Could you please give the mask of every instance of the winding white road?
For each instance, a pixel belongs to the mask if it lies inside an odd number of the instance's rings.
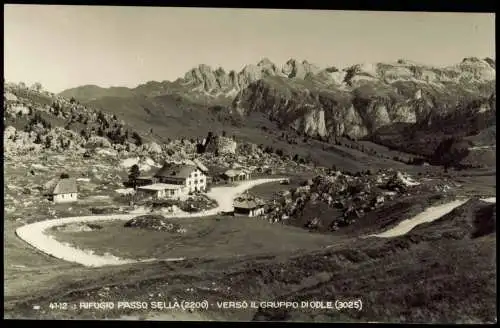
[[[83,250],[76,248],[69,244],[59,242],[46,233],[47,229],[57,226],[72,223],[115,220],[128,221],[139,214],[130,214],[72,217],[55,219],[37,222],[20,227],[16,231],[17,236],[35,248],[47,254],[66,261],[78,263],[90,267],[97,267],[111,265],[119,265],[131,263],[154,261],[158,259],[131,260],[119,258],[111,254],[103,255],[96,255],[90,250]],[[180,213],[164,214],[165,217],[202,217],[216,215],[221,212],[228,212],[233,210],[233,201],[236,196],[253,187],[261,184],[279,181],[283,179],[258,179],[244,182],[234,187],[214,187],[206,195],[218,202],[218,206],[213,209],[199,213]],[[433,221],[449,213],[457,207],[465,203],[469,199],[462,199],[436,206],[429,207],[423,212],[408,220],[402,221],[396,226],[382,233],[370,235],[364,237],[374,237],[389,238],[403,235],[421,223]],[[491,203],[496,203],[496,197],[481,199]],[[168,261],[175,261],[184,260],[183,258],[161,259]]]
[[[431,222],[438,219],[447,214],[457,207],[462,205],[468,201],[468,199],[462,199],[449,202],[441,205],[429,207],[423,212],[417,215],[411,219],[402,221],[396,226],[384,232],[367,236],[368,237],[374,237],[389,238],[403,235],[407,233],[411,230],[416,226],[423,223],[427,222]],[[491,203],[496,203],[496,197],[486,198],[480,200]]]
[[[78,263],[90,267],[97,267],[111,265],[119,265],[131,263],[154,261],[155,259],[135,260],[119,258],[110,254],[106,255],[95,255],[92,251],[78,249],[68,244],[57,241],[52,236],[47,234],[46,230],[52,227],[72,223],[99,221],[118,220],[127,221],[138,215],[136,214],[103,215],[99,216],[89,216],[62,218],[37,222],[20,227],[16,231],[17,236],[35,248],[49,255],[66,261]],[[199,213],[184,213],[162,214],[166,217],[200,217],[216,215],[220,212],[228,212],[233,210],[233,201],[236,196],[253,187],[261,184],[279,181],[283,179],[260,179],[243,182],[235,187],[214,187],[206,195],[214,200],[219,204],[216,208]],[[177,259],[165,259],[170,261],[183,260],[183,258]]]

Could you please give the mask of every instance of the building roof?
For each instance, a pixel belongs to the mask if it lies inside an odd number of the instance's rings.
[[[203,172],[205,173],[209,171],[207,167],[197,159],[194,159],[193,161],[196,166]]]
[[[138,179],[145,179],[143,180],[152,179],[152,176],[140,176],[136,179],[140,180]]]
[[[180,178],[185,179],[189,177],[191,173],[197,169],[197,167],[193,165],[182,164],[166,163],[165,163],[161,169],[153,176],[155,177],[178,178]]]
[[[264,204],[260,202],[253,200],[247,200],[243,201],[235,201],[233,205],[235,208],[254,209],[258,207],[264,206]]]
[[[223,174],[229,177],[232,177],[243,174],[247,174],[248,172],[247,170],[243,169],[230,169],[226,171]]]
[[[76,193],[78,192],[77,187],[76,180],[72,178],[67,178],[65,179],[60,179],[56,184],[52,192],[53,195],[63,194]]]
[[[166,190],[173,190],[180,189],[184,186],[172,184],[157,183],[155,184],[144,186],[138,187],[138,189],[145,190],[151,190],[155,191]]]
[[[260,199],[252,196],[242,196],[237,198],[236,198],[233,203],[233,207],[237,208],[252,209],[259,207],[264,206],[264,202]]]
[[[227,176],[228,177],[233,177],[237,175],[237,172],[235,170],[229,169],[230,170],[226,170],[223,174]]]

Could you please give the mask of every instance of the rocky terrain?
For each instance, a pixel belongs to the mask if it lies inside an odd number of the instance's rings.
[[[391,171],[365,172],[354,175],[346,174],[336,171],[326,175],[319,175],[305,182],[302,186],[283,191],[277,194],[270,206],[270,213],[265,217],[272,222],[279,222],[305,228],[311,231],[318,231],[322,232],[335,231],[354,224],[358,221],[363,225],[368,214],[382,208],[390,208],[391,204],[404,204],[405,198],[408,203],[415,202],[420,197],[420,202],[425,200],[425,204],[414,204],[421,208],[441,200],[453,198],[456,187],[455,183],[442,181],[438,184],[432,181],[418,182],[400,172]]]
[[[143,215],[134,218],[128,221],[124,225],[125,227],[143,229],[147,229],[157,231],[163,231],[180,233],[186,230],[177,224],[168,221],[167,219],[160,215]]]
[[[185,161],[197,157],[208,166],[228,168],[235,164],[250,166],[251,170],[282,166],[297,167],[301,170],[307,170],[312,162],[294,159],[288,154],[271,151],[263,145],[259,145],[243,140],[235,140],[234,136],[216,135],[209,131],[209,138],[200,133],[195,137],[190,138],[178,137],[162,141],[147,133],[135,131],[132,127],[113,115],[59,96],[27,87],[23,85],[6,84],[4,92],[4,151],[7,158],[23,156],[40,156],[43,161],[48,159],[47,154],[69,152],[84,159],[110,157],[129,158],[119,165],[127,169],[136,162],[147,171],[165,161]],[[197,148],[202,139],[207,140],[206,148],[200,153]]]
[[[200,118],[210,113],[218,112],[218,121],[227,119],[234,124],[248,125],[253,113],[261,113],[267,119],[276,123],[279,128],[330,141],[342,136],[357,139],[364,138],[386,146],[430,158],[440,143],[452,137],[465,138],[475,135],[493,127],[496,115],[495,71],[495,61],[490,59],[464,58],[462,62],[446,67],[431,67],[405,60],[389,63],[361,64],[341,69],[334,67],[320,68],[306,61],[289,60],[283,65],[278,65],[265,58],[256,65],[247,65],[239,72],[226,72],[221,68],[214,69],[206,65],[196,67],[174,82],[149,82],[134,89],[118,88],[105,89],[94,86],[86,86],[64,91],[61,95],[72,97],[119,114],[124,114],[124,105],[130,111],[142,112],[145,105],[152,116],[158,116],[161,112],[170,113],[174,108],[191,113],[196,112]],[[147,102],[133,109],[129,103],[125,104],[124,99],[129,102],[139,98]],[[434,158],[441,165],[446,159]],[[483,145],[472,143],[469,148]],[[485,162],[479,159],[474,162]]]

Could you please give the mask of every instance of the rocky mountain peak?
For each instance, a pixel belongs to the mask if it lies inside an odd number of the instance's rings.
[[[213,70],[211,66],[204,64],[200,64],[198,67],[198,69],[202,72],[213,72]]]
[[[253,81],[260,79],[261,75],[261,68],[258,66],[253,64],[249,64],[248,66],[247,64],[239,74],[241,78],[240,80],[246,85],[247,85]],[[248,84],[246,83],[248,80]]]
[[[226,75],[226,73],[224,69],[225,68],[219,67],[215,70],[215,74],[219,76],[222,75]]]
[[[216,76],[212,68],[208,65],[204,64],[201,64],[187,72],[184,77],[184,81],[188,83],[196,85],[197,88],[200,88],[206,91],[210,91],[217,87]]]
[[[476,57],[467,57],[463,59],[462,62],[463,63],[469,62],[474,63],[478,63],[482,61],[482,60]]]
[[[262,59],[258,62],[257,66],[262,67],[270,66],[274,66],[275,64],[270,60],[266,57]]]
[[[315,74],[321,70],[315,65],[311,64],[305,60],[300,62],[295,59],[290,59],[284,64],[282,72],[290,78],[303,79],[310,73]]]
[[[326,72],[331,73],[339,72],[339,69],[338,68],[334,66],[329,66],[331,67],[327,67],[325,70]]]
[[[485,58],[484,59],[485,63],[486,61],[494,70],[496,67],[496,63],[495,59],[494,59],[487,57]]]

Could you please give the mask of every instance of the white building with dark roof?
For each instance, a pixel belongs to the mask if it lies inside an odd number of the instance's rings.
[[[67,178],[65,179],[61,179],[56,183],[54,187],[49,194],[49,199],[55,203],[66,203],[73,202],[77,201],[78,197],[78,192],[76,180],[71,178]]]
[[[167,163],[166,163],[165,163],[161,169],[154,175],[152,181],[153,185],[161,183],[161,184],[176,185],[181,186],[180,192],[186,194],[190,192],[201,192],[206,191],[207,183],[207,177],[203,170],[197,165]]]

